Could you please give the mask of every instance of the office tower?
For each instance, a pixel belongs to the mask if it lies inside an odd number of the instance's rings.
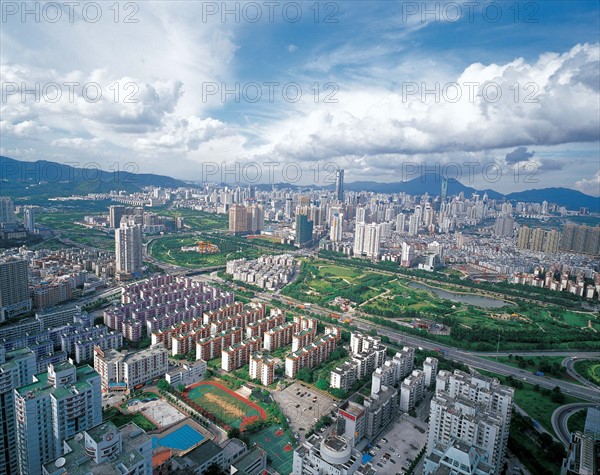
[[[334,242],[339,242],[342,240],[343,222],[343,213],[337,213],[332,216],[331,223],[330,236],[330,240]]]
[[[125,215],[125,207],[120,205],[110,205],[109,208],[109,227],[115,229],[120,227],[121,218]]]
[[[485,473],[500,474],[505,459],[511,416],[514,389],[501,385],[497,379],[476,374],[470,375],[456,369],[453,374],[446,371],[439,371],[436,383],[436,392],[431,404],[424,474],[429,475],[444,466],[451,468],[454,461],[460,458],[468,458],[474,449],[479,455],[477,462]],[[470,473],[478,473],[473,466]]]
[[[33,207],[29,206],[25,207],[24,208],[24,225],[25,229],[31,233],[35,232],[35,211]]]
[[[15,220],[15,211],[14,204],[13,200],[9,197],[0,197],[0,223],[13,223]]]
[[[345,201],[344,200],[344,170],[341,169],[336,172],[336,199],[341,202]]]
[[[36,355],[27,348],[7,352],[0,364],[0,428],[2,436],[0,440],[0,475],[18,474],[17,442],[15,426],[16,422],[15,418],[14,389],[32,383],[36,368]]]
[[[28,269],[28,261],[11,257],[0,260],[0,322],[13,317],[29,312],[32,307],[32,303],[29,290]]]
[[[299,214],[296,218],[295,242],[296,246],[301,246],[306,243],[312,240],[313,228],[313,222],[308,220],[307,216],[303,214]]]
[[[244,205],[232,205],[229,210],[229,232],[237,234],[247,232],[248,230],[248,224],[247,211]]]
[[[365,226],[365,234],[364,243],[362,251],[367,257],[374,258],[378,257],[380,252],[381,230],[381,226],[375,223],[371,223]]]
[[[115,231],[116,273],[132,274],[140,271],[143,263],[142,258],[142,233],[141,226],[130,221],[121,223],[120,227]]]
[[[502,237],[512,237],[513,233],[514,221],[513,217],[509,214],[504,214],[499,216],[496,220],[494,230],[495,235]]]
[[[42,473],[42,465],[62,455],[63,442],[77,433],[92,428],[102,422],[102,407],[100,381],[99,375],[88,365],[77,368],[69,362],[48,366],[48,372],[35,375],[33,383],[15,390],[16,429],[19,467],[21,475],[38,475]]]

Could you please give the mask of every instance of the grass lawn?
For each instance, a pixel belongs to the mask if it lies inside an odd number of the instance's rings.
[[[576,362],[575,363],[574,368],[580,375],[595,384],[600,385],[600,360],[581,360]]]
[[[506,356],[501,356],[497,358],[493,356],[481,356],[484,358],[491,361],[497,361],[512,367],[520,368],[527,372],[535,373],[538,369],[539,365],[542,361],[551,364],[556,364],[561,365],[562,361],[565,357],[561,356],[523,356],[521,357],[523,361],[527,362],[527,366],[521,368],[515,358],[509,358]],[[577,380],[573,378],[566,372],[560,375],[550,374],[546,374],[546,376],[556,379],[570,382],[576,384],[582,384]]]

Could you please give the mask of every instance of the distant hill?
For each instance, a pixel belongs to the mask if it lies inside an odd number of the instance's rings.
[[[546,201],[556,203],[571,210],[578,210],[582,207],[587,207],[590,211],[595,213],[600,212],[600,197],[594,197],[583,193],[579,191],[561,187],[554,188],[534,189],[518,192],[506,195],[506,199],[513,201],[534,202],[540,202]]]
[[[123,190],[129,192],[139,191],[145,186],[172,187],[187,186],[185,182],[166,176],[150,174],[135,174],[127,170],[113,172],[100,170],[94,167],[80,168],[54,162],[43,160],[32,162],[19,161],[5,156],[0,156],[0,193],[14,197],[37,196],[41,197],[62,195],[96,193],[104,193],[113,190]]]
[[[100,171],[94,168],[78,168],[43,160],[32,162],[21,161],[0,155],[0,194],[16,197],[35,196],[41,198],[62,195],[96,193],[104,193],[113,190],[123,190],[129,192],[139,191],[145,186],[154,186],[168,188],[175,188],[183,186],[194,186],[189,183],[163,175],[131,173],[127,170],[119,172]],[[479,190],[465,185],[454,179],[448,179],[448,196],[464,193],[465,197],[469,197],[476,192],[482,197],[485,192],[490,199],[500,200],[532,202],[541,202],[545,200],[573,210],[585,207],[593,213],[600,213],[600,198],[587,195],[575,190],[560,187],[528,190],[504,195],[491,189]],[[382,183],[373,181],[358,181],[345,183],[345,189],[349,191],[367,191],[377,193],[406,193],[412,195],[422,195],[426,193],[433,197],[440,195],[442,178],[439,174],[429,173],[405,182]],[[307,189],[333,189],[334,185],[322,186],[305,186],[286,183],[276,184],[256,184],[256,189],[269,190],[273,188],[302,190]]]

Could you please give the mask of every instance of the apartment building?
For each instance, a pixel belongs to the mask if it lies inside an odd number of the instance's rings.
[[[285,374],[290,378],[295,378],[297,373],[301,369],[314,367],[326,360],[336,347],[337,338],[334,335],[330,334],[324,336],[301,348],[287,355],[285,363]]]
[[[63,442],[77,433],[97,425],[102,421],[102,408],[100,375],[89,366],[76,367],[68,362],[58,365],[48,365],[48,372],[35,375],[33,383],[15,390],[15,402],[17,445],[17,453],[20,473],[24,475],[40,475],[44,464],[62,455]]]
[[[425,373],[420,370],[415,370],[406,378],[405,378],[400,388],[400,410],[404,412],[410,412],[420,403],[424,396],[425,380]]]
[[[291,344],[293,335],[297,332],[297,324],[293,322],[286,322],[281,325],[276,326],[269,330],[265,331],[263,338],[263,348],[268,351],[272,352],[281,347],[286,346]]]
[[[249,372],[251,378],[260,380],[264,386],[268,386],[273,383],[275,372],[275,360],[262,352],[256,352],[250,357]]]
[[[226,371],[232,371],[240,368],[249,363],[251,354],[260,350],[262,343],[261,337],[255,336],[238,343],[222,349],[221,354],[222,361],[221,368]]]
[[[214,336],[201,339],[196,342],[196,359],[201,359],[207,361],[221,356],[222,349],[233,345],[242,341],[243,337],[243,329],[239,327],[224,331]]]
[[[149,381],[163,377],[168,369],[168,350],[162,346],[157,346],[135,352],[119,352],[113,349],[106,350],[96,347],[94,353],[94,367],[100,376],[102,389],[104,392],[111,391],[133,391]]]

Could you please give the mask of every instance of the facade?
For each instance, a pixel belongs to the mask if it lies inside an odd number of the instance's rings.
[[[403,382],[400,388],[400,410],[404,412],[410,412],[420,403],[424,396],[425,378],[425,372],[418,370],[414,370]]]
[[[423,370],[425,377],[424,383],[427,388],[432,387],[430,386],[435,385],[438,365],[438,359],[431,357],[427,357],[423,364]]]
[[[11,223],[15,222],[15,209],[13,200],[9,197],[0,197],[0,224]]]
[[[267,386],[273,383],[275,374],[275,360],[267,355],[257,352],[251,356],[249,364],[249,374],[251,378],[260,380],[262,385]]]
[[[109,217],[108,224],[110,228],[115,229],[121,228],[120,227],[121,218],[125,215],[126,208],[121,205],[110,205],[109,208]]]
[[[48,372],[35,375],[33,383],[15,390],[16,427],[19,470],[22,475],[40,475],[44,464],[62,455],[63,442],[77,433],[100,424],[102,420],[102,410],[100,376],[88,365],[77,368],[68,362],[58,365],[49,365]]]
[[[222,361],[221,368],[225,371],[232,371],[240,368],[249,363],[251,354],[258,351],[260,349],[262,341],[260,337],[256,336],[222,349],[221,354]]]
[[[102,389],[104,392],[116,390],[123,391],[123,390],[132,391],[151,380],[162,377],[168,372],[168,350],[161,345],[136,352],[127,353],[127,351],[119,352],[113,349],[106,350],[96,347],[94,351],[94,367],[100,376]]]
[[[119,228],[115,230],[115,243],[116,265],[116,272],[123,274],[133,274],[140,271],[143,263],[142,258],[142,251],[143,247],[142,240],[142,230],[140,225],[133,221],[121,223]]]
[[[312,328],[307,328],[300,331],[292,335],[292,351],[297,351],[301,348],[309,344],[314,341],[316,334],[316,327],[310,327]]]
[[[0,322],[23,314],[31,311],[32,305],[29,290],[28,261],[15,258],[7,258],[0,260]]]
[[[268,351],[272,352],[281,347],[291,344],[293,336],[298,326],[292,322],[286,322],[265,332],[263,336],[263,348]]]
[[[344,203],[344,170],[338,170],[336,173],[336,185],[335,183],[336,189],[336,197],[337,201]]]
[[[43,465],[41,475],[68,475],[111,474],[152,475],[152,440],[142,429],[132,422],[117,428],[112,422],[106,421],[92,428],[82,431],[64,442],[64,452],[59,458]]]
[[[35,208],[30,206],[26,206],[23,210],[24,216],[24,226],[27,231],[31,233],[34,233],[35,229]]]
[[[373,393],[363,401],[366,409],[365,422],[365,436],[370,440],[376,438],[383,428],[393,421],[398,412],[400,398],[398,392],[393,388],[382,386],[378,393]]]
[[[330,378],[330,386],[333,388],[338,388],[346,391],[350,390],[352,386],[357,380],[358,364],[353,361],[349,361],[331,371]]]
[[[428,475],[435,472],[438,468],[445,452],[457,441],[477,450],[479,463],[489,465],[494,470],[488,473],[499,475],[505,459],[513,401],[514,389],[501,385],[497,379],[476,374],[470,375],[455,369],[455,373],[440,371],[437,376],[435,397],[431,401],[424,474]],[[462,449],[462,452],[470,453],[470,449]]]

